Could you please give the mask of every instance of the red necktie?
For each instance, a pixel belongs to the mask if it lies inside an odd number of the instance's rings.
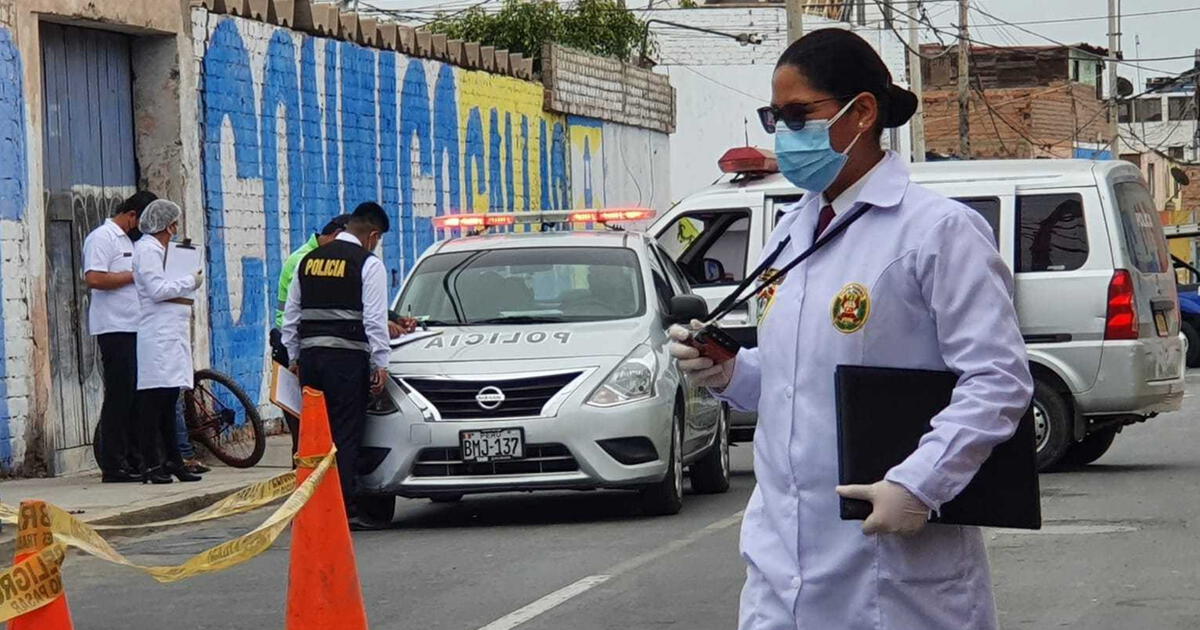
[[[814,233],[814,243],[835,218],[835,213],[831,205],[825,205],[819,213],[818,223]]]

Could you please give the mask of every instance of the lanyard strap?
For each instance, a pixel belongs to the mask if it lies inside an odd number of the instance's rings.
[[[759,291],[754,291],[740,298],[737,297],[760,276],[777,259],[791,239],[790,234],[779,245],[741,284],[710,313],[709,322],[715,322],[753,298]],[[845,220],[828,230],[800,255],[767,279],[768,284],[776,279],[780,278],[841,234],[852,224],[873,208],[873,204],[864,204]]]

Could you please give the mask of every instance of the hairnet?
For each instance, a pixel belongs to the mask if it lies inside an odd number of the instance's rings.
[[[148,234],[155,234],[166,230],[169,225],[180,220],[182,213],[181,209],[176,203],[163,199],[157,199],[147,205],[139,220],[139,231]]]

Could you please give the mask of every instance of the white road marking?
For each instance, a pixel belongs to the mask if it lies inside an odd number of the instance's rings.
[[[1005,529],[993,529],[993,539],[1000,535],[1090,535],[1134,532],[1140,529],[1135,526],[1114,524],[1110,525],[1063,524],[1059,525],[1045,525],[1039,530]]]
[[[588,591],[614,578],[637,569],[647,564],[690,545],[707,536],[741,522],[744,512],[740,511],[692,533],[615,565],[605,573],[588,576],[549,594],[480,628],[479,630],[511,630]]]

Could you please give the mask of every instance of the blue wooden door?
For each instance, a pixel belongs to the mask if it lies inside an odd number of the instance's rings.
[[[44,85],[44,192],[47,205],[46,248],[49,277],[50,331],[54,416],[57,424],[49,437],[54,445],[53,473],[61,474],[94,467],[90,445],[103,397],[102,374],[98,348],[87,327],[88,291],[83,280],[82,244],[87,234],[109,216],[113,207],[134,192],[137,180],[132,119],[132,80],[128,37],[116,33],[47,23],[40,27]]]

